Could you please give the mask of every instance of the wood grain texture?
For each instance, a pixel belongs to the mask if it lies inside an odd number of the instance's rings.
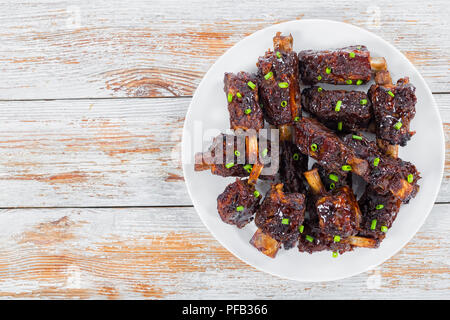
[[[328,298],[332,299],[355,298],[448,298],[450,273],[448,229],[450,225],[450,205],[436,205],[421,230],[405,248],[378,268],[348,279],[325,283],[302,283],[281,279],[258,271],[237,259],[217,242],[204,227],[193,208],[165,208],[163,217],[159,208],[73,209],[20,209],[0,210],[0,298],[51,298],[152,299],[171,298],[188,299],[193,298],[252,299],[256,298],[301,299]]]
[[[71,207],[183,205],[192,205],[185,187],[181,166],[180,153],[181,136],[184,118],[191,98],[152,99],[128,99],[33,101],[18,101],[0,102],[0,167],[0,207]],[[447,158],[443,185],[437,201],[441,202],[450,201],[450,94],[437,94],[436,98],[441,111],[446,131]]]
[[[30,3],[18,3],[14,1],[0,1],[0,19],[2,23],[0,57],[1,72],[0,85],[0,99],[45,99],[68,98],[184,96],[192,94],[206,71],[227,49],[246,36],[262,28],[288,20],[318,18],[343,21],[368,29],[399,48],[421,72],[434,92],[449,91],[450,44],[448,37],[450,9],[446,0],[422,1],[401,0],[397,1],[381,1],[337,2],[332,0],[320,1],[278,1],[276,5],[267,0],[255,2],[237,1],[190,1],[186,3],[178,1],[98,1],[78,0],[69,2],[61,1],[34,1]]]

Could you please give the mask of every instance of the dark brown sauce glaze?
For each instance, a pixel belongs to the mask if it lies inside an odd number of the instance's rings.
[[[245,72],[240,72],[236,74],[230,73],[225,73],[224,78],[224,90],[228,100],[228,107],[230,118],[230,127],[234,130],[240,129],[245,130],[253,129],[257,131],[264,127],[263,113],[259,104],[258,90],[258,82],[256,76],[250,74]],[[230,95],[230,100],[227,96]]]
[[[346,84],[346,81],[351,80],[352,84],[356,84],[357,80],[361,80],[361,84],[365,83],[371,79],[370,53],[365,46],[351,46],[333,50],[305,50],[298,53],[300,78],[305,85],[313,85],[319,82],[337,84]],[[329,67],[329,73],[326,72]]]
[[[283,193],[283,184],[278,184],[276,185],[272,185],[263,202],[256,212],[255,223],[263,232],[269,235],[276,240],[283,243],[283,247],[286,249],[292,248],[296,243],[298,236],[298,227],[303,223],[305,208],[305,198],[303,194],[297,193]]]
[[[260,92],[260,100],[263,106],[264,114],[265,118],[270,124],[278,126],[293,123],[295,118],[301,116],[300,92],[298,74],[298,58],[296,53],[292,49],[292,36],[284,37],[278,32],[274,39],[274,51],[268,50],[265,55],[259,58],[257,63]],[[284,83],[288,83],[288,88],[283,88],[279,86]],[[271,71],[272,75],[268,77]]]
[[[302,104],[305,110],[309,112],[329,128],[337,131],[348,132],[354,131],[358,129],[367,128],[372,118],[372,110],[371,103],[366,93],[361,91],[330,90],[326,90],[320,87],[313,87],[304,89],[302,93]],[[334,110],[340,100],[339,111]],[[341,123],[341,128],[338,124]]]
[[[385,140],[391,144],[405,146],[415,132],[410,132],[410,123],[415,115],[415,106],[417,99],[415,93],[415,87],[409,83],[409,78],[403,78],[398,80],[396,85],[386,85],[382,86],[376,84],[372,85],[369,91],[369,97],[373,105],[374,114],[376,125],[376,130],[377,138]],[[396,128],[396,123],[401,123],[401,128]]]
[[[307,171],[308,167],[308,157],[300,152],[300,151],[296,145],[289,141],[282,141],[280,144],[280,148],[281,152],[280,157],[279,180],[283,183],[285,191],[291,193],[304,193],[306,190],[303,172]]]
[[[255,194],[256,188],[248,183],[248,180],[244,180],[236,179],[236,181],[226,187],[223,193],[218,196],[217,201],[217,209],[222,220],[226,223],[235,225],[239,228],[243,228],[247,224],[252,221],[257,208],[262,197],[259,193]]]

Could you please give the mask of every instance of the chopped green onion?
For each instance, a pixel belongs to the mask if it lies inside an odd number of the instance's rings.
[[[302,233],[303,233],[304,229],[304,225],[300,225],[299,228],[299,232]]]
[[[228,167],[228,169],[233,167],[234,165],[234,163],[232,162],[231,163],[227,163],[225,166],[227,169]]]
[[[391,97],[394,97],[395,96],[393,92],[392,94],[392,91],[389,90],[388,93]]]
[[[385,226],[381,226],[381,228],[380,228],[382,232],[386,233],[388,230],[389,229]]]
[[[360,50],[361,50],[361,46],[357,46],[357,49]]]
[[[338,126],[337,127],[338,131],[342,131],[342,122],[338,122]]]
[[[380,210],[384,208],[384,205],[383,204],[379,204],[377,205],[376,206],[376,210]]]
[[[298,159],[299,161],[299,155],[300,154],[296,153],[293,155],[293,159],[297,161]]]
[[[371,222],[371,227],[370,228],[371,230],[375,230],[377,224],[377,220],[375,219],[374,218]]]
[[[350,58],[354,58],[355,57],[355,53],[354,52],[350,52],[349,55]]]
[[[312,236],[308,235],[305,236],[305,237],[307,241],[312,242],[314,241],[314,238]]]
[[[361,105],[366,105],[368,101],[366,100],[368,99],[361,99],[360,102]]]
[[[228,94],[228,102],[232,102],[233,96],[233,94],[229,93]]]
[[[408,183],[412,183],[414,178],[412,174],[409,174],[407,177],[407,179]]]
[[[268,150],[266,147],[262,152],[262,156],[264,157],[268,154]]]
[[[250,81],[247,83],[249,87],[253,90],[256,88],[256,84],[255,84],[251,81]]]
[[[332,190],[335,188],[335,183],[331,183],[329,187],[331,191]]]
[[[256,198],[258,198],[260,196],[260,192],[256,190],[255,189],[254,193],[253,193]]]
[[[339,255],[339,253],[337,252],[333,252],[332,255],[333,258],[337,258]]]
[[[400,121],[398,122],[394,125],[394,127],[397,131],[398,130],[402,127],[402,122]]]
[[[364,82],[360,79],[358,79],[356,83],[358,85],[360,85]]]
[[[294,122],[298,122],[300,120],[300,116],[299,118],[298,116],[294,118]]]
[[[318,81],[322,80],[322,76],[320,74],[317,78]]]
[[[327,67],[326,69],[326,73],[329,74],[331,73],[331,68]]]
[[[273,72],[271,71],[267,73],[264,77],[267,81],[269,79],[273,76]]]
[[[237,92],[236,95],[238,98],[242,98],[242,96],[240,92]]]
[[[314,143],[310,145],[312,146],[310,147],[312,151],[317,151],[318,147],[317,144]]]
[[[237,150],[233,153],[238,157],[240,156],[240,152]]]
[[[347,81],[346,79],[346,84],[352,84],[352,80],[348,79]]]
[[[342,170],[345,171],[351,171],[352,169],[353,168],[349,165],[344,165],[343,167],[342,165]]]
[[[288,88],[289,86],[290,85],[286,82],[282,82],[278,83],[278,86],[281,88]]]
[[[330,180],[337,182],[339,181],[339,177],[338,176],[334,174],[330,174],[329,177]]]
[[[283,218],[281,222],[283,224],[288,225],[289,223],[289,219],[287,218]]]
[[[237,210],[239,212],[244,210],[244,207],[243,206],[239,206],[236,208],[236,212]]]
[[[319,92],[321,92],[323,90],[322,87],[320,87],[316,90]]]
[[[280,59],[281,59],[281,54],[278,50],[276,53],[277,58]]]
[[[352,135],[352,138],[356,140],[360,140],[361,142],[362,138],[363,137],[356,135]]]
[[[342,104],[342,101],[340,100],[338,100],[335,107],[335,111],[338,112],[339,112]]]
[[[380,157],[379,159],[378,157],[374,159],[373,164],[376,168],[377,167],[380,161]]]
[[[246,164],[244,167],[245,170],[249,173],[250,173],[252,169],[252,165],[250,164]]]
[[[281,103],[281,107],[286,107],[287,105],[287,101],[283,100]]]
[[[339,235],[335,235],[333,241],[337,243],[338,241],[339,243],[341,239]]]
[[[251,113],[253,111],[251,110],[253,109],[249,108],[245,110],[245,114],[247,114],[247,115]]]

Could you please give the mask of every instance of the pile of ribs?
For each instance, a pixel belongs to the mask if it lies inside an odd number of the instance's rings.
[[[195,155],[195,171],[209,170],[214,175],[236,178],[217,198],[217,210],[222,221],[241,229],[254,221],[257,230],[248,242],[268,257],[274,258],[281,249],[287,250],[297,247],[298,251],[311,253],[326,250],[332,251],[332,258],[356,248],[378,248],[393,224],[401,207],[415,197],[419,190],[420,174],[414,165],[397,157],[399,146],[405,146],[414,134],[409,126],[415,115],[415,88],[406,76],[393,85],[385,58],[372,56],[365,45],[357,45],[329,50],[305,50],[297,53],[293,49],[293,37],[278,32],[273,39],[273,47],[256,61],[256,72],[224,73],[224,98],[227,102],[232,133],[222,133],[215,138],[208,150]],[[267,128],[279,130],[276,137],[260,135]],[[332,85],[349,85],[353,90],[333,89]],[[358,198],[353,184],[365,187]],[[373,80],[368,92],[357,89]]]

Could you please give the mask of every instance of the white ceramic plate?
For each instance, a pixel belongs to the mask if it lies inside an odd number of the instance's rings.
[[[442,123],[436,104],[426,83],[416,69],[401,52],[379,37],[365,30],[348,24],[325,20],[300,20],[275,25],[259,31],[245,38],[230,49],[210,68],[197,89],[188,110],[184,126],[182,147],[184,176],[190,196],[202,221],[219,242],[240,259],[260,270],[285,278],[301,281],[329,281],[352,276],[368,270],[380,264],[395,254],[410,240],[423,224],[433,205],[440,187],[444,164],[444,139]],[[365,249],[359,248],[333,259],[329,250],[312,254],[298,252],[296,248],[289,250],[280,250],[275,259],[268,258],[250,245],[249,241],[256,229],[253,222],[242,229],[223,223],[218,214],[216,206],[216,198],[234,178],[224,178],[212,175],[209,171],[195,172],[193,168],[193,158],[195,152],[201,151],[202,143],[198,138],[194,141],[195,131],[211,131],[207,135],[212,136],[229,128],[229,120],[226,98],[223,88],[223,72],[256,71],[256,61],[268,48],[272,48],[272,39],[277,31],[287,34],[291,33],[294,39],[294,50],[337,48],[355,44],[365,44],[373,56],[382,56],[386,58],[394,83],[399,77],[408,76],[416,88],[417,101],[415,118],[412,122],[410,129],[417,132],[407,146],[401,149],[399,154],[402,159],[413,162],[421,173],[422,178],[419,182],[421,189],[416,198],[402,207],[394,224],[378,249]],[[367,85],[360,88],[366,90],[371,85]],[[202,144],[204,149],[211,141]],[[347,85],[347,89],[356,88]]]

